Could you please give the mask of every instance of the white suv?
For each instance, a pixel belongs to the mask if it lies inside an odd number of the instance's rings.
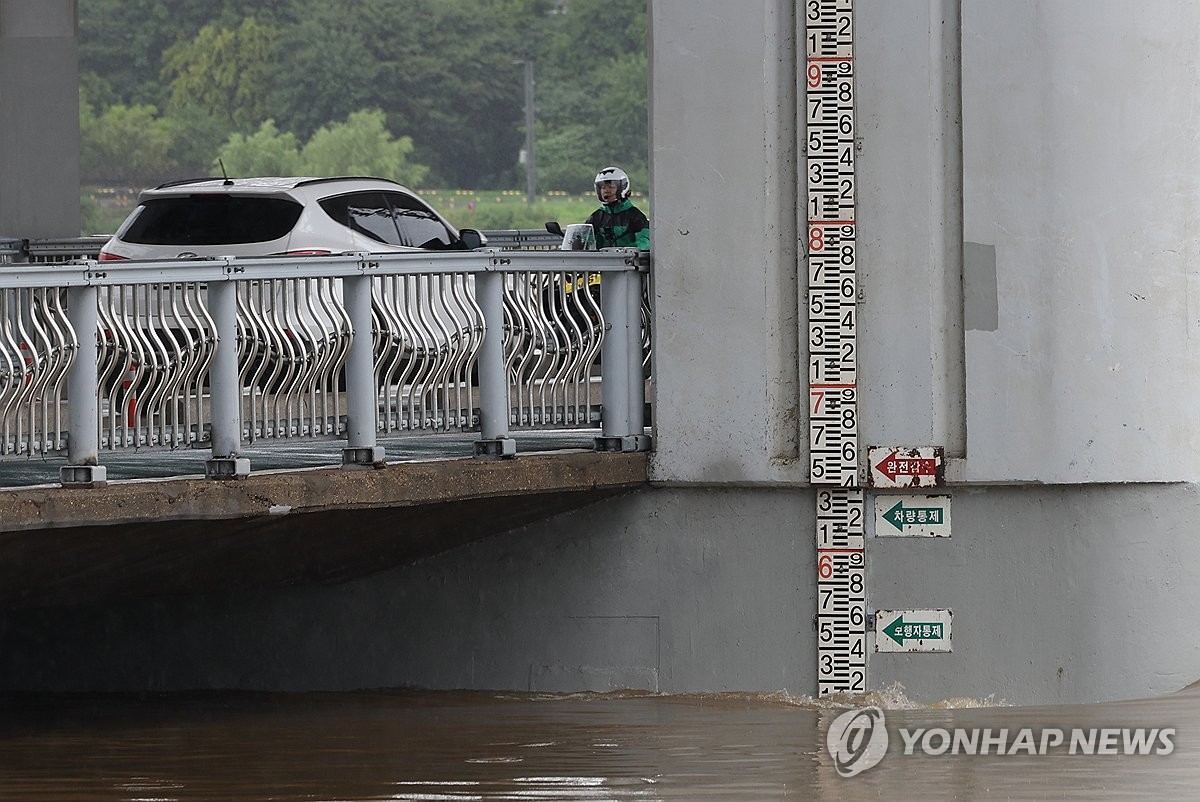
[[[375,178],[212,178],[168,183],[141,193],[138,205],[100,251],[100,261],[196,259],[227,256],[244,257],[336,255],[351,252],[395,252],[469,250],[482,246],[484,238],[471,228],[459,232],[412,191],[392,181]],[[342,363],[328,356],[345,347],[341,281],[336,279],[316,287],[306,280],[277,280],[245,283],[239,303],[239,328],[247,380],[268,388],[292,387],[293,376],[308,375],[318,364],[334,370]],[[101,319],[108,337],[122,340],[114,346],[115,361],[146,371],[172,357],[170,352],[155,362],[156,339],[166,344],[167,350],[198,337],[191,324],[153,291],[134,299],[135,289],[126,287],[101,298]],[[427,318],[456,320],[433,301],[415,294],[400,305],[377,310],[380,324],[421,305]]]
[[[420,250],[467,250],[481,245],[481,237],[470,229],[459,232],[412,191],[392,181],[375,178],[217,178],[172,182],[141,192],[138,205],[102,249],[100,260],[195,258],[223,256],[322,255],[350,252],[390,252]]]

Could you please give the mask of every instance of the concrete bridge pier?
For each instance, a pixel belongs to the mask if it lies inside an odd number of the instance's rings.
[[[39,238],[76,237],[81,235],[79,149],[78,40],[75,0],[3,0],[0,4],[0,218],[0,236]]]

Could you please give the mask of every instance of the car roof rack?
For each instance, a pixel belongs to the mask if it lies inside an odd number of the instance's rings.
[[[376,176],[337,176],[331,177],[310,178],[299,181],[295,184],[296,187],[307,186],[323,183],[350,180],[365,180],[380,181],[393,184],[399,187],[402,186],[396,181]]]
[[[160,189],[207,181],[217,180],[221,180],[221,177],[209,176],[207,177],[200,177],[176,180],[163,183],[153,188]]]

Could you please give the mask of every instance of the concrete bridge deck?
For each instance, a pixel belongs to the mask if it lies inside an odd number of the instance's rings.
[[[164,596],[337,582],[364,576],[646,486],[646,453],[600,453],[576,449],[519,454],[515,459],[448,458],[390,463],[378,469],[329,467],[256,472],[244,479],[221,481],[184,477],[132,480],[90,490],[40,486],[0,491],[0,606],[8,608],[74,605]]]

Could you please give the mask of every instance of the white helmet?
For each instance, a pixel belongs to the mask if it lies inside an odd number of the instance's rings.
[[[597,197],[603,204],[604,200],[600,192],[600,185],[606,181],[614,181],[618,183],[618,199],[623,200],[628,198],[631,194],[629,178],[625,172],[619,168],[615,167],[606,167],[597,174],[594,183]]]

